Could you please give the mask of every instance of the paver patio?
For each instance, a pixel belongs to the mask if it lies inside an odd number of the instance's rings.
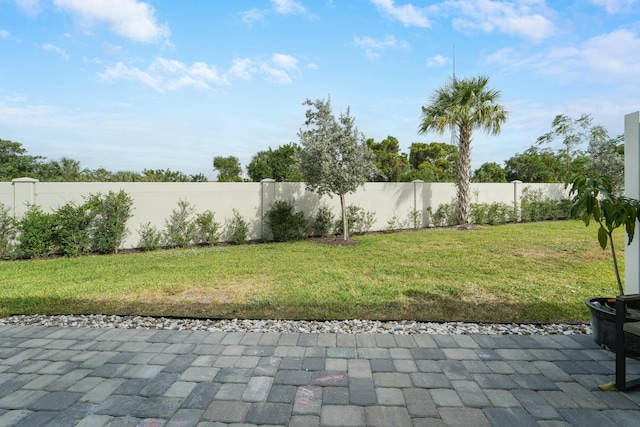
[[[590,336],[372,335],[213,332],[56,328],[25,326],[0,326],[0,426],[194,426],[207,427],[227,425],[335,426],[640,426],[640,392],[602,392],[596,386],[614,380],[614,354],[597,347]],[[640,361],[631,360],[628,373],[640,376]]]

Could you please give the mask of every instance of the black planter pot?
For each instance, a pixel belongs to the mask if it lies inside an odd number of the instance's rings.
[[[611,298],[601,297],[596,298],[590,298],[586,300],[586,304],[589,308],[591,317],[591,326],[595,342],[602,347],[611,351],[615,351],[615,311],[613,308],[615,305],[615,299],[610,303]],[[632,303],[629,303],[629,307],[640,309],[640,301],[636,301]],[[638,318],[627,316],[627,321],[634,322],[640,321]],[[640,354],[633,353],[628,355],[637,358]]]

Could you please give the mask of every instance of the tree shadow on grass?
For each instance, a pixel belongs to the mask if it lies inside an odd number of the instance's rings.
[[[404,297],[390,302],[333,301],[319,302],[315,301],[289,306],[263,300],[244,303],[215,303],[196,301],[174,301],[169,298],[158,302],[94,300],[82,298],[26,297],[0,298],[0,315],[33,314],[53,315],[58,314],[94,314],[130,316],[177,317],[217,319],[272,319],[327,320],[364,319],[371,320],[456,321],[486,323],[545,323],[552,322],[583,323],[588,320],[588,311],[585,306],[583,318],[573,318],[566,316],[567,308],[565,304],[540,301],[517,303],[510,301],[484,302],[470,302],[449,293],[433,292],[411,289],[404,292]]]

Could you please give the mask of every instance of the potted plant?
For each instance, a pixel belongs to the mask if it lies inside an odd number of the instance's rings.
[[[605,176],[588,177],[583,175],[577,175],[567,185],[571,185],[570,194],[572,208],[571,213],[574,218],[581,218],[587,227],[593,219],[599,226],[597,235],[600,246],[603,250],[610,247],[615,275],[617,282],[619,295],[624,295],[624,290],[620,274],[613,236],[615,230],[624,226],[627,238],[627,244],[631,243],[634,237],[636,221],[640,220],[638,216],[640,211],[640,201],[619,195],[614,192],[610,179]],[[588,298],[586,303],[590,310],[592,331],[596,342],[600,345],[611,350],[615,348],[615,298],[603,297]],[[630,305],[627,316],[629,321],[640,321],[640,306]]]

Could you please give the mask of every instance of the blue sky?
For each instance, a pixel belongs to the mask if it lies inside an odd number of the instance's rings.
[[[531,146],[539,136],[547,132],[556,113],[576,117],[587,112],[613,136],[623,132],[623,115],[640,110],[640,0],[514,1],[482,0],[267,0],[218,1],[196,0],[0,0],[0,138],[21,142],[30,154],[56,159],[69,156],[91,170],[102,166],[112,171],[168,168],[191,174],[203,173],[213,179],[212,157],[236,155],[245,167],[256,152],[298,141],[297,134],[304,121],[304,100],[330,97],[335,115],[349,107],[360,131],[379,142],[389,135],[396,137],[406,153],[412,142],[450,141],[450,136],[418,135],[421,107],[452,75],[454,45],[457,77],[490,76],[490,86],[502,92],[501,102],[511,114],[498,137],[475,132],[472,147],[473,168],[491,160],[499,163]]]

